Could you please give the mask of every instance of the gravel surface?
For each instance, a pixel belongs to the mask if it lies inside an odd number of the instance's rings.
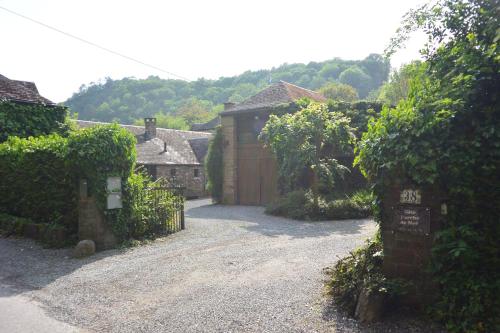
[[[48,314],[54,318],[74,326],[97,332],[389,332],[420,332],[418,323],[400,322],[369,327],[359,327],[356,322],[344,318],[329,307],[323,294],[323,269],[362,243],[376,231],[376,224],[370,220],[353,220],[326,222],[302,222],[264,215],[262,207],[214,206],[207,200],[188,201],[186,211],[187,227],[184,231],[139,247],[123,250],[104,251],[84,260],[70,258],[71,249],[56,250],[42,249],[34,242],[22,239],[0,239],[0,284],[14,295],[21,295],[41,303]]]

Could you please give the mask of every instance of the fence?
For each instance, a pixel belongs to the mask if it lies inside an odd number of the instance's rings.
[[[156,220],[151,222],[158,228],[154,231],[158,234],[170,234],[185,229],[184,204],[184,188],[167,184],[165,181],[160,180],[155,182],[155,185],[147,190],[151,195],[151,201],[154,212],[151,217]]]
[[[167,180],[161,178],[142,190],[135,192],[133,196],[134,208],[134,218],[133,237],[140,237],[155,235],[165,235],[177,232],[185,228],[184,213],[184,188],[168,182]]]

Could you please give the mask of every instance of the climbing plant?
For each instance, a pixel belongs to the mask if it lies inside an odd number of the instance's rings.
[[[215,133],[209,144],[208,151],[205,162],[205,165],[208,182],[207,186],[209,191],[212,198],[215,202],[221,202],[223,193],[223,151],[224,139],[221,126],[217,126]]]
[[[270,148],[277,158],[279,173],[279,182],[283,192],[289,192],[299,187],[305,173],[310,173],[312,180],[309,185],[312,191],[314,204],[318,208],[319,189],[322,183],[332,186],[336,176],[348,171],[347,167],[339,163],[335,156],[348,148],[355,138],[348,118],[337,112],[330,112],[325,104],[311,102],[305,107],[299,111],[291,114],[285,114],[280,117],[271,115],[260,135],[260,139]]]
[[[498,241],[500,234],[498,208],[500,204],[500,105],[500,54],[499,7],[494,1],[480,0],[441,0],[410,12],[388,49],[388,55],[398,49],[414,29],[421,29],[428,35],[428,42],[423,51],[426,61],[411,81],[408,99],[399,103],[395,108],[385,108],[379,119],[371,122],[358,147],[357,162],[365,174],[373,181],[375,193],[379,201],[383,199],[384,189],[391,183],[398,180],[436,187],[448,196],[448,219],[435,242],[430,270],[441,288],[439,298],[431,308],[431,313],[446,324],[448,330],[454,332],[489,332],[500,331],[500,269],[500,247]]]
[[[0,142],[6,141],[9,136],[13,136],[24,137],[46,135],[52,133],[63,134],[67,134],[70,126],[66,120],[68,112],[67,108],[62,106],[26,103],[17,103],[6,101],[0,101]]]

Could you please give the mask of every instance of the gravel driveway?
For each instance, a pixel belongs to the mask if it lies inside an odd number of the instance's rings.
[[[59,250],[42,249],[32,241],[19,239],[0,239],[0,287],[9,288],[11,295],[21,295],[42,304],[47,314],[57,320],[89,331],[106,332],[359,332],[359,328],[353,322],[325,314],[325,298],[323,294],[323,269],[357,246],[374,233],[376,226],[372,220],[353,220],[329,222],[302,222],[263,215],[262,207],[214,206],[207,200],[188,201],[186,213],[186,230],[143,246],[130,249],[105,251],[83,260],[71,259],[69,249]]]

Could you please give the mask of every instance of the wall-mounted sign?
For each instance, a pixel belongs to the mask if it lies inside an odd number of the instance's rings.
[[[400,203],[405,204],[421,204],[421,194],[420,190],[410,189],[405,189],[400,192]]]
[[[107,180],[107,192],[110,193],[117,193],[121,192],[121,178],[119,177],[108,177]]]
[[[121,182],[121,178],[119,177],[108,177],[107,180],[107,186],[106,190],[108,194],[107,197],[107,209],[118,209],[123,207],[122,203]]]
[[[394,211],[394,225],[395,229],[400,231],[418,234],[422,234],[427,235],[430,233],[430,208],[426,207],[418,207],[407,205],[401,205],[396,207]]]

